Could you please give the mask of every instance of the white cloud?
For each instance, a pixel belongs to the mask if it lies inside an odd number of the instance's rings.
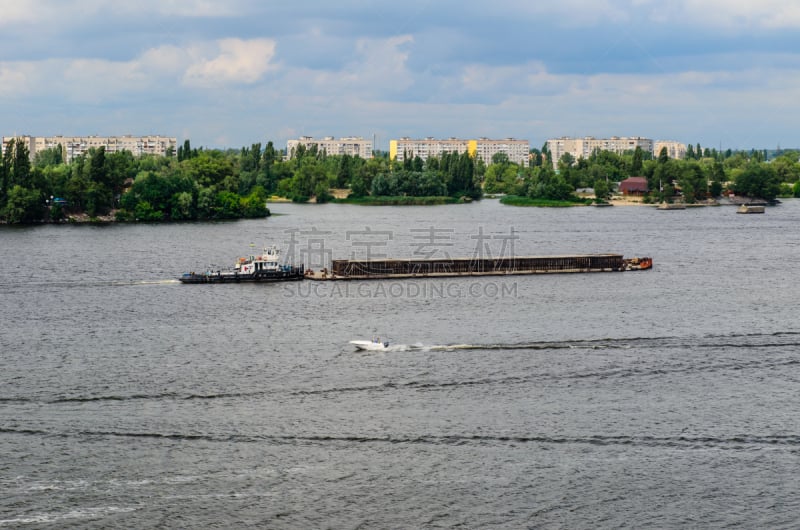
[[[637,13],[642,13],[655,22],[687,26],[701,25],[706,27],[731,28],[761,28],[770,29],[800,28],[800,3],[794,0],[677,0],[666,2],[659,0],[560,0],[556,2],[532,2],[528,0],[496,0],[492,3],[494,12],[517,13],[526,17],[546,20],[547,24],[559,27],[599,27],[632,21]],[[484,4],[479,8],[472,8],[476,15],[483,12]]]
[[[473,10],[476,15],[485,15],[487,11],[500,14],[505,13],[513,19],[519,17],[530,18],[534,20],[540,20],[542,24],[561,27],[576,27],[606,25],[610,23],[627,22],[630,18],[630,4],[639,0],[561,0],[554,2],[550,2],[523,0],[494,0],[489,8],[485,2],[477,2],[473,8],[467,6],[463,8]]]
[[[405,45],[413,43],[413,37],[409,35],[402,35],[383,39],[359,39],[356,44],[356,51],[360,59],[346,67],[346,71],[360,82],[381,86],[388,85],[396,90],[402,90],[413,84],[413,78],[407,67],[409,53],[404,49]]]
[[[92,101],[101,102],[118,97],[121,92],[135,92],[149,87],[149,78],[137,68],[137,62],[122,62],[93,59],[77,59],[68,62],[63,72],[64,83],[63,88],[73,100],[88,102]]]
[[[339,70],[325,69],[313,69],[302,67],[285,67],[280,82],[283,94],[290,94],[290,98],[305,103],[312,98],[327,105],[343,98],[364,100],[373,99],[391,99],[403,94],[414,85],[415,80],[407,65],[409,53],[405,47],[413,42],[413,38],[407,34],[383,39],[360,39],[356,42],[352,60],[346,63]]]
[[[227,39],[208,43],[195,43],[186,47],[167,45],[149,49],[131,60],[119,61],[97,58],[46,59],[37,61],[14,61],[0,62],[0,96],[21,99],[49,94],[54,99],[61,98],[71,102],[92,102],[98,104],[132,94],[154,91],[163,91],[163,87],[179,85],[183,80],[187,86],[224,86],[232,84],[249,84],[259,81],[272,66],[270,62],[275,52],[275,42],[267,39],[244,40]]]
[[[43,6],[41,1],[37,0],[17,0],[9,2],[4,2],[0,12],[0,27],[7,26],[13,26],[20,23],[29,23],[34,22],[41,17],[40,13]]]
[[[800,28],[800,4],[793,0],[683,0],[667,3],[650,0],[637,0],[650,6],[652,19],[658,22],[685,25],[702,25],[708,27],[735,29],[751,28],[772,29],[783,29]]]
[[[139,0],[129,8],[140,12],[142,8],[165,15],[172,16],[203,17],[223,17],[237,15],[247,10],[246,3],[234,0],[226,0],[224,3],[217,0]]]
[[[483,64],[475,64],[467,65],[462,71],[460,79],[461,84],[460,88],[476,94],[482,94],[502,100],[512,94],[522,93],[543,95],[550,94],[563,90],[567,88],[569,76],[561,76],[550,73],[541,61],[532,61],[521,65],[495,66]]]
[[[166,45],[155,48],[152,48],[147,50],[134,61],[138,68],[147,71],[151,71],[158,74],[167,76],[171,75],[177,77],[177,73],[185,70],[186,66],[190,60],[190,55],[187,49],[171,45]]]
[[[6,97],[23,96],[30,90],[31,84],[31,67],[29,64],[13,63],[4,63],[0,62],[0,95]]]
[[[216,55],[211,58],[207,58],[197,49],[190,50],[190,54],[194,56],[194,61],[186,70],[183,80],[187,85],[214,85],[230,83],[253,83],[260,80],[272,66],[271,61],[274,56],[276,46],[275,41],[268,39],[259,39],[245,40],[232,38],[217,41]]]
[[[109,4],[107,0],[15,0],[3,3],[0,19],[0,26],[23,22],[62,21],[80,17],[84,20],[100,15],[107,18],[109,14]],[[113,4],[113,15],[117,16],[146,13],[150,15],[193,17],[224,17],[237,15],[247,8],[246,2],[231,0],[220,2],[212,0],[138,0],[134,2],[122,2]]]

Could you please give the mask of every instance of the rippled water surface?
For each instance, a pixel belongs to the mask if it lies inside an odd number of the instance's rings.
[[[0,527],[155,527],[384,528],[787,527],[800,525],[800,419],[800,330],[796,281],[800,250],[800,202],[787,201],[761,215],[738,215],[729,207],[660,211],[646,207],[523,209],[487,200],[470,205],[374,208],[343,205],[273,205],[274,216],[266,220],[208,224],[0,227]],[[304,261],[383,254],[394,257],[613,253],[654,256],[655,268],[646,272],[257,285],[182,285],[175,280],[180,273],[226,263],[250,251],[250,245],[274,242]],[[347,341],[377,335],[392,343],[386,352],[356,352]]]

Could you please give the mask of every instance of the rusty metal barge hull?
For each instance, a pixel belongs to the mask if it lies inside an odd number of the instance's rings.
[[[314,280],[348,280],[475,276],[522,275],[563,273],[612,272],[631,270],[630,264],[634,260],[625,260],[621,254],[593,254],[591,255],[545,256],[536,256],[503,258],[407,259],[359,260],[333,260],[331,270],[307,271],[307,278]]]

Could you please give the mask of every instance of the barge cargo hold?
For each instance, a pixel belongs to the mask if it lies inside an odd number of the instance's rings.
[[[463,276],[521,275],[561,273],[612,272],[631,270],[644,270],[652,266],[652,260],[648,258],[624,259],[621,254],[595,254],[593,255],[547,256],[538,256],[503,258],[406,259],[360,260],[333,260],[331,270],[305,271],[308,279],[319,280],[388,279]],[[646,263],[646,267],[639,264]],[[633,262],[636,266],[630,267]]]

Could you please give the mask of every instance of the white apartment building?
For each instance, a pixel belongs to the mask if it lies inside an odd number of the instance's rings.
[[[409,158],[419,157],[424,161],[432,157],[439,157],[445,153],[463,153],[469,151],[469,140],[453,138],[445,139],[436,139],[429,137],[422,139],[412,139],[408,137],[404,137],[397,140],[390,140],[390,144],[389,155],[391,160],[395,160],[402,163],[408,155]]]
[[[25,142],[28,146],[32,160],[38,152],[61,145],[64,161],[69,162],[86,153],[92,148],[104,147],[107,154],[119,152],[126,150],[137,156],[148,154],[166,156],[169,152],[174,156],[176,151],[177,141],[175,137],[165,137],[157,135],[141,136],[133,136],[129,135],[105,137],[97,136],[63,136],[62,135],[46,137],[19,136],[3,137],[3,152],[12,139]]]
[[[316,144],[318,151],[324,151],[329,155],[343,155],[358,156],[364,159],[372,158],[373,144],[372,140],[367,140],[362,137],[344,137],[337,139],[331,136],[321,139],[317,139],[307,136],[303,136],[298,139],[288,140],[287,145],[287,154],[288,158],[293,158],[296,150],[299,145],[303,145],[307,150]]]
[[[482,160],[489,165],[494,155],[498,153],[505,153],[511,161],[524,166],[529,165],[529,157],[530,145],[528,140],[519,140],[511,138],[496,140],[485,138],[474,140],[452,138],[446,139],[435,139],[431,137],[420,139],[413,139],[405,137],[398,140],[390,140],[390,158],[399,162],[404,162],[406,155],[413,157],[419,157],[424,161],[431,157],[438,157],[445,153],[451,152],[462,153],[467,152],[472,156]]]
[[[559,161],[565,153],[570,153],[575,160],[581,158],[588,159],[594,150],[609,151],[621,154],[628,151],[632,151],[639,147],[646,152],[653,153],[654,143],[652,139],[640,137],[614,137],[600,139],[589,136],[582,138],[563,137],[547,140],[547,145],[552,157],[553,167],[557,167]]]
[[[657,158],[660,154],[662,149],[666,147],[668,157],[672,159],[681,159],[685,158],[687,148],[686,144],[674,141],[669,141],[659,140],[654,143],[654,148],[653,155]]]
[[[519,140],[512,138],[497,140],[482,138],[476,141],[476,149],[475,156],[479,159],[483,160],[487,165],[491,163],[492,159],[495,154],[502,153],[507,155],[509,160],[521,166],[529,166],[530,160],[530,144],[528,140]]]

